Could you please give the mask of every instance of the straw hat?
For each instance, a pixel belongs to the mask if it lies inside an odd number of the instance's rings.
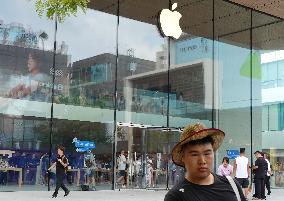
[[[184,167],[184,164],[182,160],[182,145],[183,145],[191,141],[199,140],[204,138],[208,136],[211,136],[213,140],[213,148],[214,152],[219,148],[226,134],[222,131],[214,128],[206,129],[204,125],[200,123],[197,123],[193,125],[188,125],[183,131],[181,135],[179,143],[175,145],[172,151],[172,154],[173,162],[177,165]]]

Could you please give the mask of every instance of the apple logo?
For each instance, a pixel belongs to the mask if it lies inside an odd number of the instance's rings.
[[[174,11],[177,7],[177,3],[173,3],[172,6],[171,10],[169,9],[164,9],[159,12],[158,19],[158,27],[162,36],[165,37],[165,36],[169,37],[173,37],[176,39],[177,39],[181,36],[182,32],[181,27],[180,29],[179,21],[182,16],[179,12],[175,11]]]

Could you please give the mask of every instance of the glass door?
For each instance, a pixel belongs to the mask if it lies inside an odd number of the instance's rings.
[[[180,179],[184,177],[184,170],[174,164],[171,159],[171,151],[174,145],[179,141],[180,133],[178,129],[167,129],[159,127],[151,127],[143,128],[143,126],[139,127],[123,126],[125,127],[118,127],[117,150],[117,156],[118,170],[119,168],[119,161],[122,152],[122,150],[127,161],[125,178],[122,179],[120,170],[117,171],[117,182],[118,180],[117,188],[127,188],[150,189],[166,189],[171,187],[180,181]]]

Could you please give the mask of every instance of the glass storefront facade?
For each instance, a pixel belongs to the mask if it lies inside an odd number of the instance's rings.
[[[189,123],[201,122],[207,126],[222,129],[226,134],[225,142],[215,155],[215,168],[229,151],[245,147],[249,158],[254,161],[252,153],[258,149],[269,153],[274,175],[272,182],[273,187],[283,187],[284,147],[281,143],[284,133],[282,82],[284,78],[283,67],[283,20],[257,11],[221,0],[177,0],[178,6],[176,10],[181,13],[180,23],[183,33],[179,39],[167,38],[162,37],[157,28],[157,18],[159,11],[169,7],[169,1],[91,0],[86,13],[79,12],[76,17],[69,17],[55,29],[55,22],[38,17],[35,11],[34,1],[12,0],[2,0],[0,10],[0,111],[0,156],[6,167],[0,167],[0,191],[15,190],[45,190],[54,185],[54,174],[48,183],[45,173],[49,164],[56,156],[56,146],[60,144],[65,146],[70,165],[67,176],[68,183],[73,190],[79,190],[82,184],[88,184],[86,161],[91,154],[95,156],[96,166],[95,182],[96,189],[115,189],[114,182],[116,178],[116,159],[122,149],[126,151],[128,162],[128,171],[125,180],[128,188],[169,188],[183,177],[184,171],[173,164],[171,160],[171,150],[179,138],[182,128]],[[77,145],[79,141],[96,144],[90,152],[83,146]],[[52,48],[56,39],[56,51]]]

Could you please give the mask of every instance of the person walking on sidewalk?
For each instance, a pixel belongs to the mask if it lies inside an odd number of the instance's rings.
[[[66,197],[70,192],[66,187],[63,182],[64,174],[65,176],[68,165],[68,160],[64,154],[66,148],[60,145],[57,150],[58,155],[56,160],[48,170],[49,172],[52,168],[56,167],[56,187],[55,191],[52,196],[52,198],[56,198],[58,194],[59,188],[62,188],[64,191],[65,192],[64,197]]]
[[[228,176],[229,177],[222,176],[212,173],[212,169],[214,161],[214,153],[220,146],[225,136],[224,132],[216,128],[206,129],[202,124],[198,123],[196,124],[187,126],[182,133],[179,143],[175,145],[172,151],[172,155],[173,161],[176,165],[184,167],[186,170],[185,178],[178,184],[173,187],[165,196],[164,201],[237,201],[246,201],[241,188],[237,181]]]
[[[250,165],[249,160],[245,155],[245,148],[240,148],[240,156],[237,157],[234,162],[234,168],[233,175],[234,175],[236,179],[242,187],[244,194],[244,195],[247,200],[248,192],[249,181],[250,169]]]

